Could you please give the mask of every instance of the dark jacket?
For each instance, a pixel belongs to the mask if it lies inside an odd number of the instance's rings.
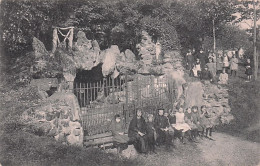
[[[211,75],[210,71],[206,70],[208,71],[204,70],[201,72],[200,79],[203,80],[208,80],[212,79],[212,73]]]
[[[164,128],[168,127],[169,125],[168,119],[164,116],[158,116],[160,115],[156,116],[155,121],[154,119],[155,124],[155,128],[157,129]]]
[[[147,125],[143,117],[142,117],[139,119],[138,120],[136,116],[134,117],[133,118],[130,123],[128,131],[128,137],[135,137],[137,134],[139,130],[141,132],[145,134],[149,133],[147,131]]]

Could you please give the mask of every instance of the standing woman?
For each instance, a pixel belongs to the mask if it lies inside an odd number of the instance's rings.
[[[127,144],[129,140],[128,136],[124,134],[125,130],[124,131],[124,126],[121,120],[121,118],[119,114],[117,114],[116,116],[115,114],[115,119],[113,120],[111,124],[110,129],[113,135],[113,139],[114,143],[117,148],[118,155],[119,153],[120,155],[122,151],[128,147],[128,144]]]
[[[223,59],[223,68],[225,69],[226,73],[228,73],[229,63],[228,57],[227,54],[224,54]]]
[[[192,53],[191,49],[189,49],[186,55],[187,70],[191,71],[190,70],[192,69],[194,62],[194,57]]]
[[[236,76],[238,69],[238,59],[236,55],[235,53],[230,61],[231,77],[234,73],[234,76]]]
[[[216,63],[216,70],[217,70],[216,74],[217,74],[221,73],[223,69],[223,65],[221,55],[219,54],[217,54]]]

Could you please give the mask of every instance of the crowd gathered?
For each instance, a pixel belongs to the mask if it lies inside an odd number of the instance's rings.
[[[165,147],[166,150],[171,151],[172,147],[174,147],[174,140],[179,139],[181,143],[186,144],[187,141],[193,142],[197,143],[199,139],[207,138],[212,139],[212,132],[214,125],[212,121],[211,117],[206,108],[206,106],[201,106],[200,110],[197,106],[189,107],[185,109],[181,106],[176,106],[176,109],[168,109],[170,110],[158,109],[157,115],[148,114],[147,118],[143,118],[143,113],[141,109],[137,109],[135,116],[132,119],[128,128],[128,132],[126,135],[124,126],[121,117],[117,114],[111,124],[111,129],[113,136],[114,143],[117,148],[117,151],[119,154],[131,144],[133,144],[137,152],[146,154],[149,153],[156,153],[156,149],[159,147]]]
[[[184,144],[188,141],[197,143],[198,140],[206,138],[212,140],[212,131],[215,126],[211,115],[206,106],[204,105],[200,107],[196,106],[186,108],[181,105],[174,105],[172,109],[167,110],[163,109],[158,109],[156,114],[150,114],[145,118],[143,117],[143,113],[141,109],[137,109],[135,114],[130,123],[128,128],[128,132],[125,132],[125,126],[119,114],[117,114],[111,124],[111,129],[113,136],[114,144],[119,154],[131,144],[133,144],[137,152],[146,154],[149,153],[156,153],[156,148],[164,146],[167,150],[171,150],[174,145],[174,141],[177,139]],[[238,51],[231,52],[231,54],[225,53],[216,53],[212,52],[206,53],[201,49],[197,53],[193,50],[189,49],[185,57],[186,69],[190,72],[190,76],[195,77],[204,82],[216,82],[219,84],[228,84],[229,73],[231,77],[236,77],[237,75],[239,65]],[[252,67],[250,59],[247,59],[245,65],[246,70],[245,73],[247,76],[247,81],[251,81],[253,72],[252,71]]]
[[[189,49],[187,53],[185,58],[186,60],[186,67],[190,72],[190,76],[196,77],[202,80],[207,80],[211,82],[217,82],[220,84],[228,84],[228,81],[229,73],[231,77],[232,76],[236,77],[238,69],[238,62],[239,64],[238,55],[238,51],[231,51],[230,54],[228,52],[220,53],[214,53],[209,51],[208,53],[204,52],[201,48],[199,52],[195,52],[193,48],[193,50]],[[245,66],[246,70],[245,74],[247,75],[247,81],[251,81],[252,79],[252,73],[253,75],[251,60],[248,58],[246,61]]]

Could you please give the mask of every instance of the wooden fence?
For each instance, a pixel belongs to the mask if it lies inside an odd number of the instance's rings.
[[[175,90],[171,82],[167,77],[143,76],[129,76],[125,75],[114,79],[107,77],[100,81],[94,82],[74,82],[74,92],[78,99],[81,110],[83,125],[85,131],[85,135],[93,135],[108,132],[109,128],[110,121],[116,113],[122,115],[126,126],[127,127],[132,116],[135,114],[136,108],[143,108],[145,116],[150,113],[155,114],[155,112],[159,107],[168,109],[174,101],[175,94]]]

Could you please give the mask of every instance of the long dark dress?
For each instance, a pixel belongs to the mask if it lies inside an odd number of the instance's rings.
[[[135,149],[136,147],[137,152],[142,153],[147,153],[148,149],[148,136],[147,125],[143,117],[142,117],[139,119],[135,116],[131,121],[129,126],[128,135],[130,142],[133,142]],[[142,136],[138,134],[138,131],[146,135],[144,135]]]
[[[187,53],[186,57],[187,67],[188,70],[191,70],[194,63],[194,57],[191,53]]]
[[[200,60],[201,64],[201,67],[203,71],[207,62],[207,56],[204,52],[202,53],[198,53],[197,59],[198,58]]]
[[[160,115],[156,116],[155,121],[154,119],[155,124],[155,128],[158,135],[157,142],[159,145],[165,143],[166,143],[166,145],[170,144],[171,142],[170,134],[169,131],[165,131],[160,129],[166,129],[164,128],[169,127],[169,123],[167,118],[164,116],[158,116]]]

